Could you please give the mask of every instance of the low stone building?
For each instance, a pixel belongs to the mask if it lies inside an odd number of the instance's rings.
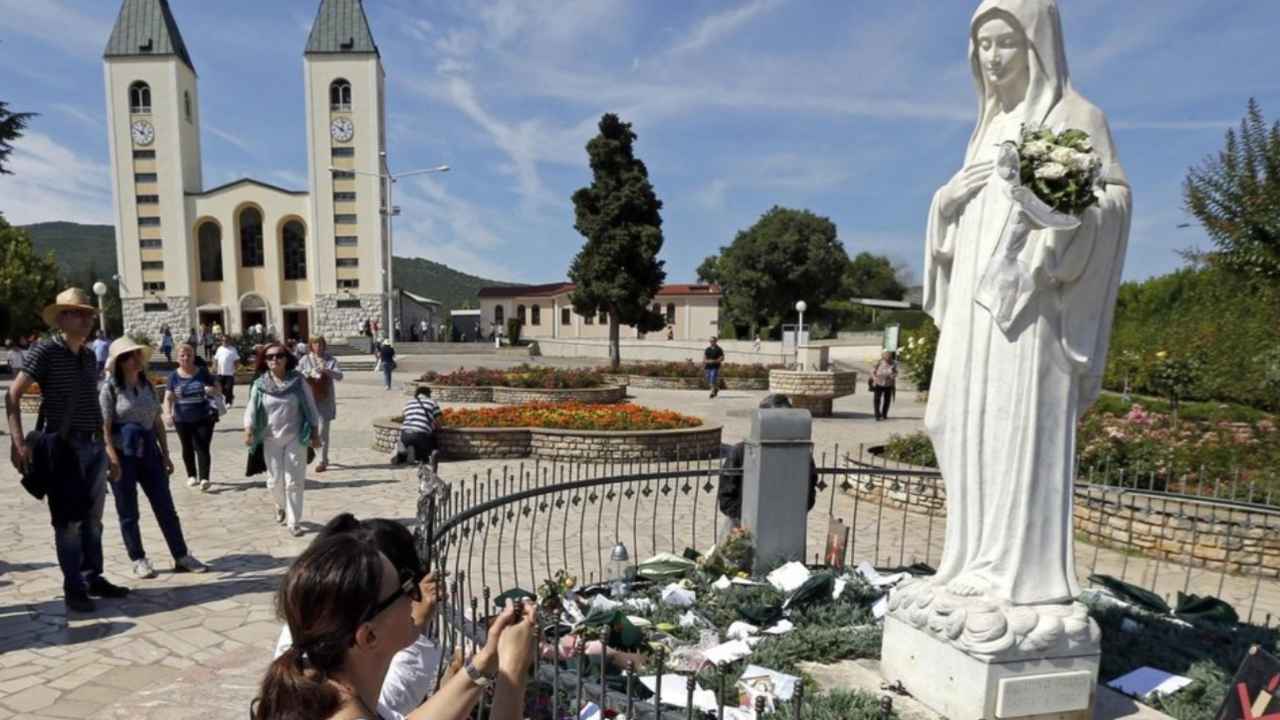
[[[529,339],[607,339],[609,334],[608,315],[602,312],[598,317],[583,316],[574,312],[569,297],[576,287],[573,283],[564,282],[529,286],[486,287],[479,291],[481,322],[485,336],[499,327],[505,334],[508,320],[513,317],[522,321],[521,337]],[[654,298],[653,309],[666,317],[666,329],[648,335],[648,339],[663,340],[669,336],[673,340],[704,340],[710,336],[719,334],[719,304],[721,293],[719,286],[707,284],[672,284],[663,286]],[[624,326],[621,337],[635,339],[643,337],[636,327]]]

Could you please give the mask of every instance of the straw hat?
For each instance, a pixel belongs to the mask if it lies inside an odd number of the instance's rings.
[[[56,326],[56,320],[59,313],[68,310],[82,310],[97,314],[98,311],[88,293],[79,288],[71,287],[63,291],[56,296],[54,303],[44,308],[41,313],[42,320],[49,326]]]
[[[142,364],[144,371],[148,365],[154,349],[149,345],[138,342],[132,338],[125,336],[113,341],[109,347],[109,356],[104,368],[108,374],[114,373],[115,363],[118,357],[137,351],[142,351]]]

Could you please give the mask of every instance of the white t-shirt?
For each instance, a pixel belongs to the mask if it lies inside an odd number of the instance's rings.
[[[213,360],[213,369],[215,375],[224,376],[234,376],[236,367],[239,360],[238,352],[234,346],[222,345],[215,353]]]
[[[376,711],[386,720],[403,720],[404,716],[418,708],[432,690],[441,655],[439,649],[424,633],[410,647],[397,653],[392,660],[384,679]],[[274,656],[278,659],[291,645],[291,637],[289,629],[285,623],[279,636]]]

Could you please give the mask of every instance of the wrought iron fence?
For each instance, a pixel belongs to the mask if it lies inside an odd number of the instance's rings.
[[[485,621],[497,611],[492,598],[509,588],[533,591],[562,569],[586,585],[609,578],[609,550],[618,542],[625,543],[635,561],[664,551],[679,555],[688,547],[705,552],[730,527],[719,512],[717,500],[722,480],[742,472],[690,453],[670,461],[530,462],[504,465],[425,489],[419,507],[418,552],[449,579],[436,633],[447,658],[456,647],[472,651],[484,635]],[[1235,575],[1241,564],[1216,560],[1221,554],[1268,546],[1280,537],[1280,512],[1261,503],[1246,503],[1221,497],[1173,493],[1126,478],[1085,473],[1076,483],[1076,520],[1098,530],[1076,544],[1076,568],[1114,576],[1166,596],[1176,591],[1218,595],[1270,625],[1272,613],[1280,612],[1280,585],[1260,572],[1251,578]],[[815,451],[815,502],[808,516],[807,540],[814,560],[851,565],[865,559],[881,570],[912,567],[919,572],[940,556],[945,528],[945,490],[939,472],[882,461],[859,448],[851,453],[838,447]],[[661,710],[649,702],[639,702],[628,688],[610,688],[603,675],[585,669],[581,653],[566,661],[556,648],[537,665],[536,676],[565,707],[584,698],[635,717],[655,717]],[[822,557],[832,530],[845,530],[848,541],[840,558]],[[1160,543],[1177,540],[1192,550],[1175,558],[1161,555]],[[667,682],[684,683],[692,694],[692,680],[667,674]],[[559,618],[547,617],[547,628],[558,626]],[[1201,527],[1214,537],[1207,543]]]

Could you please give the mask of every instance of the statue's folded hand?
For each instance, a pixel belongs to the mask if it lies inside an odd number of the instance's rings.
[[[940,209],[944,217],[951,218],[960,213],[968,202],[986,185],[994,170],[994,163],[990,161],[982,161],[966,167],[957,172],[942,190],[940,196]]]

